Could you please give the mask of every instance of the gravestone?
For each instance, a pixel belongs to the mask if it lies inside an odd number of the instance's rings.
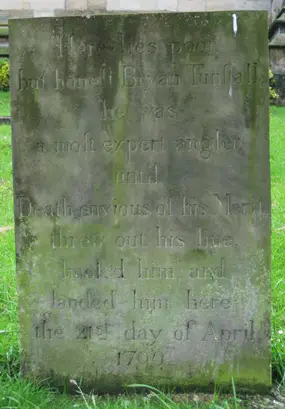
[[[17,266],[22,373],[28,377],[48,378],[58,385],[82,379],[82,386],[100,392],[115,392],[132,383],[152,384],[160,387],[209,388],[216,384],[230,388],[233,378],[237,387],[246,390],[266,389],[271,384],[269,335],[270,331],[270,197],[268,131],[268,79],[267,14],[263,12],[175,13],[103,15],[89,18],[78,17],[11,20],[10,25],[11,55],[13,151]]]

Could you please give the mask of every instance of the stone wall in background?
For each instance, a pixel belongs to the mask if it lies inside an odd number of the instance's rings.
[[[102,10],[136,10],[140,11],[153,10],[188,11],[239,10],[268,10],[274,17],[280,10],[284,0],[253,0],[1,0],[0,9],[0,17],[6,15],[18,17],[34,16],[71,15],[83,10],[95,11]]]
[[[271,17],[272,21],[274,21],[281,10],[284,4],[284,0],[274,0],[272,1],[271,12]]]

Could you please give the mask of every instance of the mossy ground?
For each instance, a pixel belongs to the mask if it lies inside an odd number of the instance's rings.
[[[19,368],[18,349],[17,310],[17,297],[15,275],[15,261],[13,219],[11,137],[10,126],[0,125],[0,132],[0,408],[12,409],[23,409],[38,408],[42,409],[101,408],[111,409],[132,408],[160,408],[165,407],[169,409],[180,408],[226,409],[233,408],[262,408],[262,405],[247,399],[239,400],[236,396],[201,395],[195,394],[179,396],[175,395],[156,395],[152,392],[141,396],[131,395],[124,395],[116,398],[106,397],[86,397],[87,401],[80,395],[72,398],[64,394],[60,394],[45,387],[20,379],[18,375]],[[273,369],[274,381],[281,392],[284,387],[285,355],[285,282],[283,270],[285,263],[285,117],[285,108],[275,108],[271,109],[271,172],[272,194],[272,337]],[[9,115],[9,93],[0,93],[0,115]],[[263,407],[274,407],[269,404]]]

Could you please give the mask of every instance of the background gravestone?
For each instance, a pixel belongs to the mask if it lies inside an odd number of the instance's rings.
[[[270,206],[268,140],[268,83],[267,16],[266,12],[198,13],[103,15],[90,18],[55,18],[16,20],[10,22],[11,44],[13,148],[17,266],[19,290],[19,314],[23,373],[31,377],[50,377],[59,385],[71,379],[83,379],[83,384],[100,392],[121,390],[125,384],[136,382],[183,388],[194,386],[207,388],[216,383],[230,387],[233,376],[237,386],[244,389],[265,388],[271,384],[269,338]]]

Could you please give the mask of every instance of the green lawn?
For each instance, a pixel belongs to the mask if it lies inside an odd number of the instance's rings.
[[[7,92],[0,91],[0,116],[9,116],[10,114],[10,94],[11,93]]]
[[[156,397],[153,393],[140,397],[126,395],[118,398],[110,398],[86,397],[89,402],[85,402],[83,397],[73,398],[51,391],[46,388],[21,380],[18,376],[19,362],[18,358],[17,301],[15,275],[14,229],[0,232],[0,408],[30,409],[34,408],[43,409],[101,408],[118,409],[129,408],[133,409],[140,408],[187,408],[224,409],[245,407],[252,408],[250,404],[239,402],[233,397],[226,397],[201,403],[190,401],[175,403],[177,398],[171,401],[169,395]],[[271,108],[271,170],[272,192],[272,334],[273,369],[275,382],[279,382],[284,377],[285,359],[285,282],[283,270],[285,263],[285,108]],[[13,224],[12,181],[11,156],[11,136],[10,127],[2,125],[0,131],[0,226],[10,228]],[[0,100],[8,102],[9,94],[4,93],[0,96]],[[0,111],[0,116],[9,112],[9,107],[4,105],[4,109]],[[193,400],[196,395],[191,395]]]
[[[285,359],[285,278],[284,274],[285,262],[285,108],[279,108],[273,107],[271,111],[270,141],[271,167],[272,224],[272,319],[272,340],[273,362],[273,369],[284,377]]]

